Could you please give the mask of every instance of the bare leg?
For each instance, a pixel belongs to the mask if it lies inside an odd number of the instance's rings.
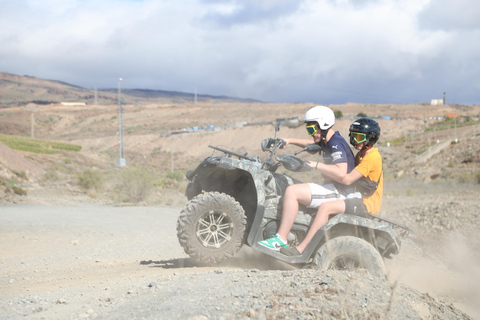
[[[337,214],[345,212],[345,200],[336,200],[334,201],[328,201],[321,204],[316,215],[314,220],[305,238],[299,245],[296,249],[302,254],[306,247],[310,242],[318,230],[327,222],[330,215]]]
[[[311,190],[308,184],[296,184],[288,186],[286,190],[284,195],[283,204],[281,223],[278,232],[279,236],[285,241],[293,225],[298,212],[299,204],[305,205],[309,205],[311,202]]]

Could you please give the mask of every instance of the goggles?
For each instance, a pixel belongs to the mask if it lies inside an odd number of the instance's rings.
[[[317,125],[319,124],[314,124],[316,125],[308,125],[307,124],[306,129],[308,133],[308,134],[312,136],[320,130],[319,126]]]
[[[366,141],[366,135],[365,133],[355,132],[350,132],[350,138],[351,142],[354,142],[358,144]]]

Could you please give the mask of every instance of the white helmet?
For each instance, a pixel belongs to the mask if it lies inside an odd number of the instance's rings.
[[[333,126],[335,122],[335,117],[334,113],[330,108],[323,106],[314,106],[308,110],[305,114],[304,118],[304,122],[313,122],[313,121],[317,122],[321,130],[327,130]]]

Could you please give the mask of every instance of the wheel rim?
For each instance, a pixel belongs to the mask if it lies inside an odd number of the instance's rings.
[[[205,247],[210,248],[219,248],[226,244],[232,239],[233,231],[234,230],[232,221],[229,217],[225,212],[217,211],[212,210],[204,214],[198,221],[196,229],[196,234],[197,238],[201,244]]]
[[[342,255],[337,257],[329,264],[329,269],[340,270],[351,270],[364,269],[364,265],[360,262],[358,258],[352,255]]]

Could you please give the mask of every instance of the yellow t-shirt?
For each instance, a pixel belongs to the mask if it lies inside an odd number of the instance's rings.
[[[383,190],[382,160],[377,148],[373,148],[371,151],[362,158],[359,151],[355,157],[355,163],[356,165],[355,170],[362,174],[365,177],[372,181],[379,181],[378,186],[375,192],[372,196],[368,197],[363,197],[363,201],[366,207],[368,212],[375,215],[379,215],[382,200]]]

